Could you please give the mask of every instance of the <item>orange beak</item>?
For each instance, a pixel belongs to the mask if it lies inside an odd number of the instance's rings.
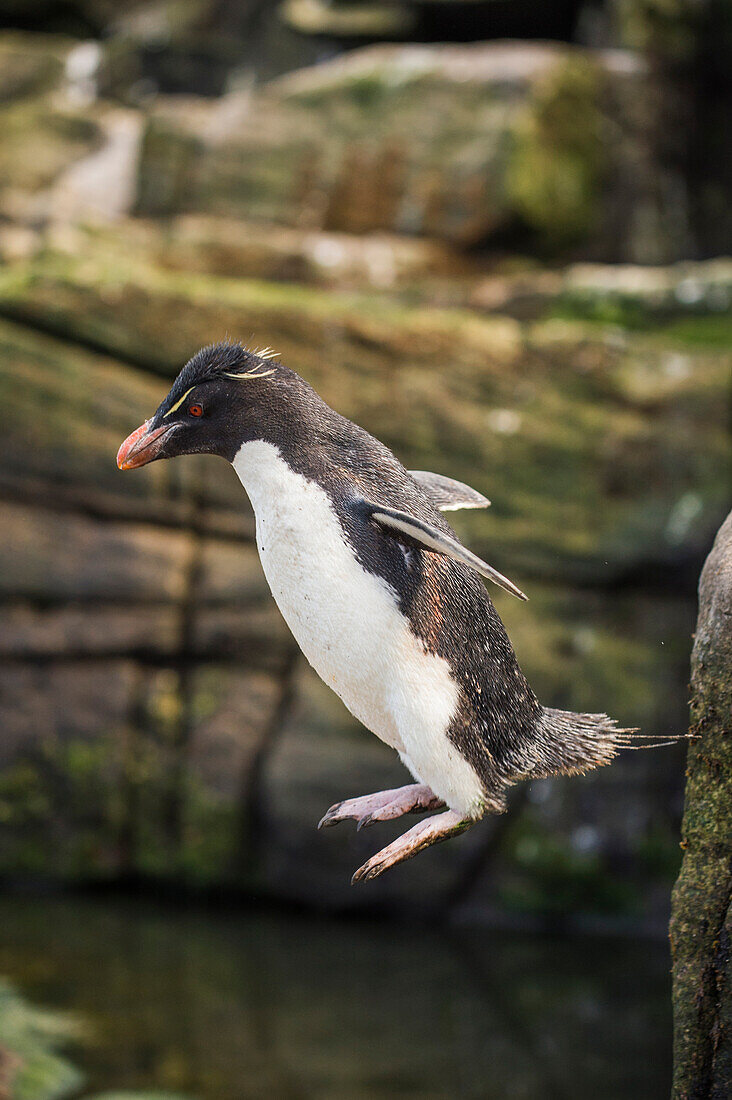
[[[119,449],[117,456],[117,465],[120,470],[126,470],[141,467],[157,458],[161,450],[164,438],[172,428],[167,425],[153,429],[149,429],[149,421],[146,421],[125,439]]]

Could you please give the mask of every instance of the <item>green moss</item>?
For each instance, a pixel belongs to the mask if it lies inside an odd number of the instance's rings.
[[[0,771],[0,828],[22,828],[45,821],[50,809],[48,795],[45,789],[42,777],[37,766],[28,760],[21,759]]]
[[[101,738],[96,742],[73,740],[66,742],[47,742],[25,757],[21,757],[0,771],[0,872],[15,874],[44,874],[62,878],[107,872],[114,863],[123,808],[119,796],[118,746],[115,738]]]
[[[732,350],[732,314],[711,314],[676,319],[658,328],[658,335],[668,342],[690,348]]]
[[[374,71],[357,75],[343,82],[337,89],[331,84],[325,84],[319,87],[297,93],[292,97],[293,101],[311,108],[327,108],[339,93],[339,103],[348,102],[360,110],[368,111],[380,105],[386,95],[393,94],[391,89],[378,71]]]
[[[511,208],[539,237],[549,249],[557,249],[581,238],[594,227],[597,217],[602,160],[602,117],[598,104],[600,89],[600,72],[587,58],[573,57],[559,65],[536,90],[533,101],[515,131],[506,177],[506,190]]]
[[[732,315],[727,311],[712,310],[707,307],[684,307],[679,304],[664,304],[657,306],[638,296],[607,291],[603,292],[563,294],[553,302],[546,312],[546,318],[586,322],[592,325],[613,326],[633,332],[652,333],[668,344],[691,348],[732,349]]]
[[[554,318],[585,321],[605,325],[612,325],[635,331],[647,328],[652,322],[652,314],[645,303],[633,297],[610,293],[603,294],[564,294],[551,304],[546,316]]]
[[[142,1092],[134,1091],[115,1091],[97,1095],[89,1100],[187,1100],[187,1098],[178,1093],[155,1091],[146,1091]]]

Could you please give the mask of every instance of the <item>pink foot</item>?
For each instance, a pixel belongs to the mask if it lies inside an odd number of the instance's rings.
[[[463,832],[473,823],[472,819],[465,818],[453,811],[448,811],[418,823],[396,840],[373,856],[353,874],[352,884],[377,877],[389,868],[412,857],[425,848]]]
[[[436,796],[428,786],[419,784],[413,784],[403,787],[347,800],[334,804],[319,822],[318,829],[328,827],[349,819],[357,820],[359,830],[376,822],[392,820],[411,812],[420,812],[441,808],[445,803]]]

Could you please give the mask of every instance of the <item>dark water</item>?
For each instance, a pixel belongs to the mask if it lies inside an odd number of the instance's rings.
[[[471,930],[442,933],[386,923],[356,924],[292,915],[190,912],[125,901],[0,897],[0,970],[39,1004],[75,1012],[86,1024],[86,1038],[68,1052],[87,1075],[89,1089],[160,1088],[207,1100],[318,1098],[337,1100],[420,1097],[495,1100],[591,1097],[595,1100],[651,1100],[669,1095],[669,961],[663,944],[612,940],[563,940]]]

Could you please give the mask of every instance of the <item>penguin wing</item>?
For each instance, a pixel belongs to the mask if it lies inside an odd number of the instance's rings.
[[[467,485],[456,480],[442,475],[426,471],[413,471],[408,471],[414,480],[422,487],[440,511],[446,511],[467,508],[484,508],[489,506],[491,502],[481,494]]]
[[[464,564],[521,600],[528,600],[527,596],[507,578],[465,547],[456,539],[422,520],[418,519],[403,511],[368,503],[371,519],[375,522],[388,534],[398,539],[406,538],[420,547],[442,555]]]

